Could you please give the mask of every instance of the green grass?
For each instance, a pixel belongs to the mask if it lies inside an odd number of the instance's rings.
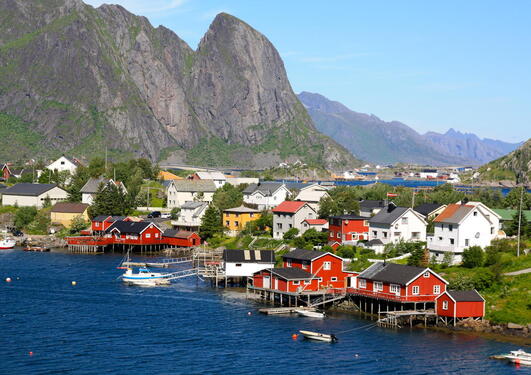
[[[41,142],[42,136],[32,129],[32,124],[25,122],[21,119],[15,116],[0,112],[0,139],[4,140],[0,149],[0,158],[6,160],[10,160],[16,155],[17,159],[24,160],[33,157],[37,154],[42,155],[50,155],[51,151],[43,146]]]
[[[282,240],[260,238],[254,242],[253,247],[255,249],[261,249],[268,250],[275,249],[279,246],[285,242]]]

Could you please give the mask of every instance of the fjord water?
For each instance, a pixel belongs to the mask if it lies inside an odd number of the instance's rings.
[[[192,279],[180,280],[170,287],[150,288],[128,287],[116,279],[123,271],[116,269],[121,255],[74,255],[62,253],[26,253],[18,250],[0,252],[0,374],[300,374],[530,374],[531,370],[488,359],[488,356],[516,349],[514,345],[461,334],[449,334],[420,329],[393,330],[375,327],[341,334],[340,332],[367,325],[372,322],[346,314],[335,314],[323,321],[291,316],[265,316],[257,313],[258,305],[245,299],[245,294],[233,291],[213,290],[208,284]],[[339,341],[336,345],[290,338],[300,329],[337,333]],[[4,282],[8,276],[13,282]]]

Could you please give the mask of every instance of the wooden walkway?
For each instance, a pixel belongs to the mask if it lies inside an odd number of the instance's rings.
[[[194,260],[190,257],[186,257],[182,258],[174,258],[164,259],[159,262],[136,262],[132,261],[124,262],[122,266],[129,267],[141,267],[164,268],[168,268],[173,265],[192,262]]]
[[[378,318],[377,325],[383,327],[392,327],[401,328],[401,324],[404,325],[409,323],[410,326],[412,326],[414,320],[423,320],[426,327],[427,323],[427,318],[436,318],[437,316],[434,310],[402,310],[400,311],[380,311],[378,314]],[[384,313],[384,317],[379,316]]]

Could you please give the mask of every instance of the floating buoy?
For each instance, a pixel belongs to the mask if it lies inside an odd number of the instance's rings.
[[[9,283],[10,282],[13,280],[9,277],[8,277],[4,280]]]
[[[251,314],[252,316],[252,311],[251,313],[250,311],[246,314],[250,316]]]
[[[357,357],[355,358],[359,357],[359,354],[355,354],[354,357]]]
[[[33,356],[33,352],[31,351],[27,354],[29,354],[29,356]]]
[[[292,338],[293,340],[297,340],[298,336],[297,334],[292,334]]]
[[[74,287],[77,283],[76,281],[72,281],[71,283]]]

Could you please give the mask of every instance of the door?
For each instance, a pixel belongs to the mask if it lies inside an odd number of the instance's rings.
[[[271,284],[270,281],[270,276],[264,276],[263,281],[263,288],[268,289],[270,289]]]

